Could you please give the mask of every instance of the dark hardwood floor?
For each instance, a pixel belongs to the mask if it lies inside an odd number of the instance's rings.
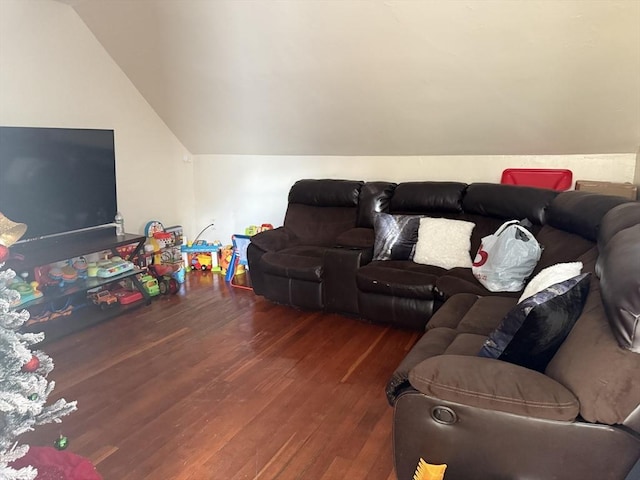
[[[374,325],[343,316],[302,311],[275,305],[248,291],[229,287],[218,274],[193,272],[178,295],[158,298],[148,307],[144,307],[46,345],[42,348],[53,358],[56,367],[49,377],[57,382],[50,401],[60,397],[78,401],[78,411],[64,418],[62,423],[42,426],[23,437],[31,445],[51,445],[60,432],[70,438],[69,450],[91,459],[105,480],[175,479],[180,480],[300,479],[311,480],[345,479],[393,480],[391,432],[392,409],[385,403],[384,388],[387,379],[417,338],[415,333]]]

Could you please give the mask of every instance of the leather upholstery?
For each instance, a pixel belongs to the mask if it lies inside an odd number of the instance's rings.
[[[640,365],[638,320],[640,303],[640,203],[586,192],[558,192],[518,186],[445,182],[369,183],[325,180],[304,180],[293,185],[283,228],[255,236],[247,251],[254,290],[273,301],[301,307],[341,312],[400,327],[426,331],[402,361],[387,384],[387,398],[394,407],[394,449],[398,479],[411,479],[420,455],[431,463],[448,463],[447,480],[478,478],[520,478],[569,480],[586,478],[623,479],[640,454],[640,382],[636,381]],[[495,364],[499,361],[475,357],[484,340],[516,302],[519,294],[488,293],[475,279],[469,269],[445,269],[406,261],[371,262],[374,213],[387,210],[392,214],[445,217],[475,222],[470,255],[476,251],[482,237],[494,232],[506,219],[529,218],[534,224],[532,231],[545,249],[534,273],[557,262],[582,261],[585,272],[595,272],[584,309],[574,328],[542,374],[514,365]]]
[[[640,224],[619,231],[603,248],[598,262],[602,289],[602,297],[606,313],[614,333],[620,346],[640,354]]]
[[[374,213],[388,212],[390,201],[397,184],[390,182],[367,182],[362,187],[360,193],[358,214],[357,223],[358,227],[360,227],[372,229],[374,224],[373,219]]]
[[[558,229],[573,233],[595,242],[598,237],[599,225],[604,215],[613,208],[619,205],[631,201],[621,197],[601,195],[595,193],[580,191],[569,191],[558,194],[547,210],[547,224]]]
[[[507,480],[516,479],[549,480],[583,480],[590,479],[623,480],[640,455],[640,441],[623,430],[606,425],[559,421],[518,415],[451,402],[410,390],[400,394],[395,405],[393,434],[395,465],[398,480],[411,480],[420,457],[433,464],[447,464],[445,480]],[[444,408],[453,413],[453,423],[443,423],[433,418]]]
[[[551,190],[511,185],[476,183],[468,186],[463,202],[463,208],[466,213],[471,213],[508,220],[515,219],[528,219],[533,223],[541,225],[545,223],[546,209],[559,192]]]
[[[400,184],[396,187],[390,202],[389,212],[396,214],[424,214],[428,213],[432,214],[457,213],[462,212],[462,196],[467,186],[466,184],[458,182],[406,182]]]
[[[363,182],[359,181],[341,180],[326,179],[322,180],[308,179],[297,181],[291,188],[289,193],[288,200],[288,204],[300,204],[312,206],[331,207],[357,207],[359,202],[359,195]]]

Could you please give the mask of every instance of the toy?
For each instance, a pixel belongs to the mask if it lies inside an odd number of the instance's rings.
[[[117,298],[118,302],[122,305],[127,305],[135,302],[142,299],[143,295],[137,290],[134,291],[123,289],[112,290],[112,294]]]
[[[258,233],[260,233],[264,231],[271,230],[273,229],[273,225],[269,224],[262,224],[261,226],[253,225],[250,226],[245,229],[245,235],[250,236],[252,236]]]
[[[113,276],[118,275],[131,270],[134,268],[134,264],[131,262],[122,260],[122,258],[114,256],[110,259],[112,260],[105,263],[104,262],[98,263],[98,268],[96,273],[98,277],[103,278],[109,278]]]
[[[223,247],[219,251],[219,263],[222,274],[226,276],[229,270],[229,269],[233,255],[233,245],[228,245]]]
[[[191,270],[200,270],[204,271],[208,270],[212,270],[213,260],[212,254],[209,252],[202,253],[190,254],[190,264]]]
[[[170,275],[177,269],[170,265],[155,265],[155,264],[148,267],[150,274],[154,276],[157,281],[160,293],[164,295],[169,293],[174,294],[178,293],[179,287],[177,280]]]
[[[248,245],[250,244],[250,236],[237,234],[232,236],[233,248],[231,257],[225,277],[225,281],[230,283],[232,286],[251,290],[252,288],[250,280],[246,274],[248,265],[247,252]],[[238,277],[244,277],[244,282],[237,281]]]
[[[20,296],[18,301],[13,304],[12,303],[12,307],[17,307],[22,305],[32,300],[34,300],[43,296],[43,293],[38,290],[38,282],[31,282],[30,284],[20,279],[15,278],[7,287],[18,292]]]
[[[221,242],[208,243],[203,240],[201,240],[194,243],[188,243],[180,247],[187,270],[203,270],[220,271],[217,254],[221,246]]]
[[[99,306],[103,310],[110,308],[118,304],[118,299],[108,290],[102,290],[89,295],[94,304]]]
[[[157,280],[153,276],[149,274],[145,274],[140,278],[140,282],[142,286],[146,293],[150,296],[156,296],[160,294],[160,288]]]
[[[420,458],[414,475],[412,480],[443,480],[444,476],[447,466],[446,464],[437,465],[433,464],[428,464],[424,459]]]

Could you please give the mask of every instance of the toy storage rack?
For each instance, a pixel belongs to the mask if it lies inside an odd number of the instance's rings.
[[[144,236],[129,234],[116,237],[114,229],[109,228],[95,231],[72,234],[35,241],[15,244],[11,248],[12,255],[19,258],[11,258],[5,265],[18,273],[25,272],[33,274],[34,268],[76,257],[87,255],[96,252],[109,250],[115,255],[119,255],[117,248],[131,245],[135,245],[126,260],[130,260],[140,253],[146,239]],[[137,290],[141,292],[144,300],[126,306],[118,305],[106,310],[88,307],[79,309],[68,315],[28,325],[22,329],[26,332],[45,332],[45,343],[109,319],[138,306],[150,303],[150,298],[139,283],[137,276],[142,270],[135,268],[122,274],[107,278],[91,277],[85,280],[80,279],[64,287],[47,289],[43,296],[23,304],[19,308],[28,310],[42,308],[47,304],[71,299],[75,296],[85,295],[87,291],[125,279],[130,278]]]

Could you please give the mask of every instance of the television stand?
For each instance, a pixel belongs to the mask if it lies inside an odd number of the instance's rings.
[[[17,307],[27,309],[32,315],[51,312],[48,320],[36,322],[29,321],[22,330],[26,332],[45,332],[45,343],[114,317],[128,310],[150,302],[150,298],[140,283],[137,276],[142,270],[136,268],[107,278],[93,277],[79,279],[62,287],[49,287],[43,290],[44,296],[27,302]],[[102,251],[110,250],[114,255],[118,255],[117,248],[129,245],[134,245],[132,252],[124,260],[130,260],[142,251],[146,237],[141,235],[129,234],[117,237],[113,228],[102,229],[59,236],[16,244],[11,247],[12,258],[6,262],[6,267],[11,268],[19,275],[25,271],[32,278],[35,268],[53,263]],[[121,304],[99,305],[94,305],[87,297],[87,291],[99,288],[128,278],[142,295],[142,300],[126,305]]]

